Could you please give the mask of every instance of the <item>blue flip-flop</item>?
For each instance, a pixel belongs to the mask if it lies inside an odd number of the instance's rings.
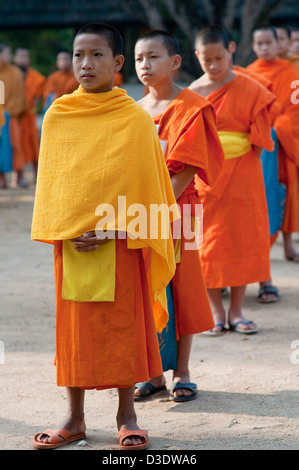
[[[234,331],[238,333],[245,334],[253,334],[258,332],[258,331],[257,327],[256,329],[249,330],[251,329],[244,329],[238,328],[238,325],[241,324],[248,325],[254,323],[251,321],[241,321],[243,320],[233,323],[235,324],[230,325],[230,328]]]
[[[196,398],[197,394],[197,385],[194,383],[187,383],[177,382],[175,383],[174,383],[171,389],[169,398],[171,401],[178,402],[183,402],[192,400]],[[179,389],[185,389],[189,390],[193,392],[192,394],[188,396],[176,397],[172,394]]]
[[[134,397],[134,401],[140,401],[145,399],[156,393],[161,391],[166,390],[166,386],[159,387],[155,387],[152,383],[148,382],[141,382],[135,384],[135,388],[139,388],[141,391],[141,396],[136,396]]]
[[[223,323],[217,323],[213,329],[208,330],[201,333],[200,334],[200,335],[207,336],[222,336],[226,331],[225,324]],[[215,331],[213,330],[217,327],[220,327],[220,331]]]

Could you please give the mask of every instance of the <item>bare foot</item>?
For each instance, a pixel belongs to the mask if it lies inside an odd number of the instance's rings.
[[[142,437],[138,436],[134,436],[134,430],[140,430],[139,426],[137,424],[137,419],[135,413],[131,413],[131,415],[123,415],[119,412],[117,416],[117,421],[118,431],[125,430],[127,430],[132,431],[132,435],[124,439],[122,443],[123,446],[133,446],[143,444],[145,441]]]
[[[242,316],[238,316],[232,317],[234,316],[229,316],[229,324],[232,326],[238,324],[237,326],[238,330],[241,330],[245,332],[248,331],[253,331],[257,330],[257,326],[254,322],[250,322],[247,320]]]
[[[189,373],[184,375],[183,374],[179,375],[175,372],[173,378],[173,382],[174,386],[177,382],[180,382],[182,384],[187,383],[185,384],[190,383],[190,377]],[[173,392],[173,396],[176,398],[186,397],[191,396],[194,392],[191,391],[191,390],[183,388],[183,385],[182,388],[180,388],[176,390]]]
[[[86,429],[86,424],[85,426],[84,418],[82,419],[67,418],[57,427],[53,428],[53,431],[60,429],[64,429],[68,431],[72,434],[74,435],[78,434],[85,433]],[[38,442],[52,444],[52,440],[49,436],[49,435],[41,433],[38,438]],[[63,437],[60,437],[60,441],[64,441]]]
[[[277,288],[273,285],[271,280],[260,283],[260,289],[258,297],[258,301],[262,303],[270,303],[277,302],[279,299],[278,292]],[[263,289],[264,287],[264,291],[263,293]],[[267,290],[268,287],[268,292]]]
[[[149,382],[150,383],[156,388],[164,387],[166,384],[166,380],[164,376],[165,375],[163,375],[153,378],[150,379]],[[134,391],[134,397],[138,398],[145,395],[144,394],[139,387],[136,387]],[[150,395],[151,393],[149,389],[147,389],[147,392],[145,396]]]

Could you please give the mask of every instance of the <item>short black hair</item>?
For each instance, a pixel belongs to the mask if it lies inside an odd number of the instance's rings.
[[[97,34],[105,39],[112,51],[114,57],[118,55],[123,55],[124,51],[123,39],[120,33],[117,29],[112,26],[105,23],[99,22],[90,23],[82,27],[76,34],[75,39],[79,36],[83,34]]]
[[[252,32],[252,36],[257,32],[265,32],[270,31],[272,32],[275,39],[276,39],[277,41],[278,37],[275,27],[271,25],[259,25],[254,28]]]
[[[161,40],[169,55],[170,56],[176,55],[176,54],[180,55],[180,47],[178,42],[175,36],[174,36],[170,33],[164,30],[156,29],[147,32],[143,34],[138,38],[137,42],[140,40],[146,40],[158,38],[161,39]]]
[[[289,39],[291,38],[291,28],[287,25],[283,24],[279,24],[275,26],[276,31],[277,29],[281,29],[285,31],[286,32]]]
[[[199,41],[203,45],[211,44],[222,43],[227,50],[229,48],[229,44],[231,40],[231,36],[226,29],[219,25],[215,24],[211,24],[204,27],[196,34],[195,43],[196,45]]]

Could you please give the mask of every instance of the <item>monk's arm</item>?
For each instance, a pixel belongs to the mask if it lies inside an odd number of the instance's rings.
[[[256,146],[256,151],[258,156],[261,157],[262,151],[263,153],[263,148],[261,147]]]
[[[172,176],[171,181],[174,193],[176,200],[181,195],[191,182],[197,172],[198,168],[187,164],[184,169],[180,172],[176,173]]]

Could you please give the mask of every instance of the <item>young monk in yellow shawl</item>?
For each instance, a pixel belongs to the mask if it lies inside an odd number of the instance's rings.
[[[276,97],[256,81],[231,69],[231,52],[228,35],[224,29],[216,25],[211,25],[199,32],[196,41],[196,55],[205,74],[191,84],[190,88],[206,98],[216,107],[217,127],[225,155],[225,160],[222,172],[213,188],[206,187],[199,181],[197,186],[203,205],[203,214],[204,226],[201,259],[216,326],[213,330],[213,334],[222,332],[228,319],[229,327],[240,333],[251,334],[258,331],[257,325],[243,317],[242,308],[247,284],[270,280],[270,242],[267,204],[261,162],[259,156],[262,148],[273,150],[273,143],[271,139],[271,125],[268,109]],[[231,302],[227,319],[221,296],[221,288],[231,286]]]
[[[80,85],[74,93],[56,99],[47,112],[43,124],[32,232],[32,239],[54,243],[57,314],[56,354],[57,384],[67,388],[68,410],[66,419],[54,430],[47,430],[35,436],[33,443],[34,448],[51,448],[85,437],[84,406],[84,389],[118,388],[119,396],[117,423],[121,448],[140,449],[148,446],[148,432],[138,428],[134,406],[134,383],[160,373],[162,368],[157,335],[167,324],[166,287],[175,272],[174,252],[169,220],[178,218],[174,196],[155,127],[149,115],[123,90],[112,86],[114,73],[121,69],[123,61],[121,36],[115,29],[107,25],[97,23],[83,27],[77,34],[74,41],[74,71]],[[148,218],[152,204],[166,207],[173,206],[173,217],[164,218],[169,237],[150,237],[151,222]],[[144,214],[136,223],[133,217],[137,211]],[[143,225],[139,235],[135,226]]]
[[[190,249],[184,229],[184,222],[198,216],[195,208],[201,204],[195,188],[194,178],[196,174],[208,185],[213,185],[222,169],[223,154],[215,123],[214,109],[209,102],[187,88],[183,89],[174,82],[174,75],[182,64],[177,41],[172,35],[164,31],[154,30],[145,34],[138,39],[135,48],[135,61],[137,74],[142,83],[149,88],[149,93],[138,102],[152,117],[158,129],[176,198],[182,214],[182,231],[180,241],[174,240],[179,253],[175,275],[172,282],[172,290],[177,338],[177,368],[173,372],[173,383],[170,393],[170,399],[174,401],[185,401],[196,397],[197,389],[196,384],[190,381],[189,362],[193,335],[213,327],[214,323],[201,267],[198,245]],[[135,399],[147,396],[164,387],[166,380],[164,375],[156,377],[152,376],[150,382],[143,384],[136,384]]]

